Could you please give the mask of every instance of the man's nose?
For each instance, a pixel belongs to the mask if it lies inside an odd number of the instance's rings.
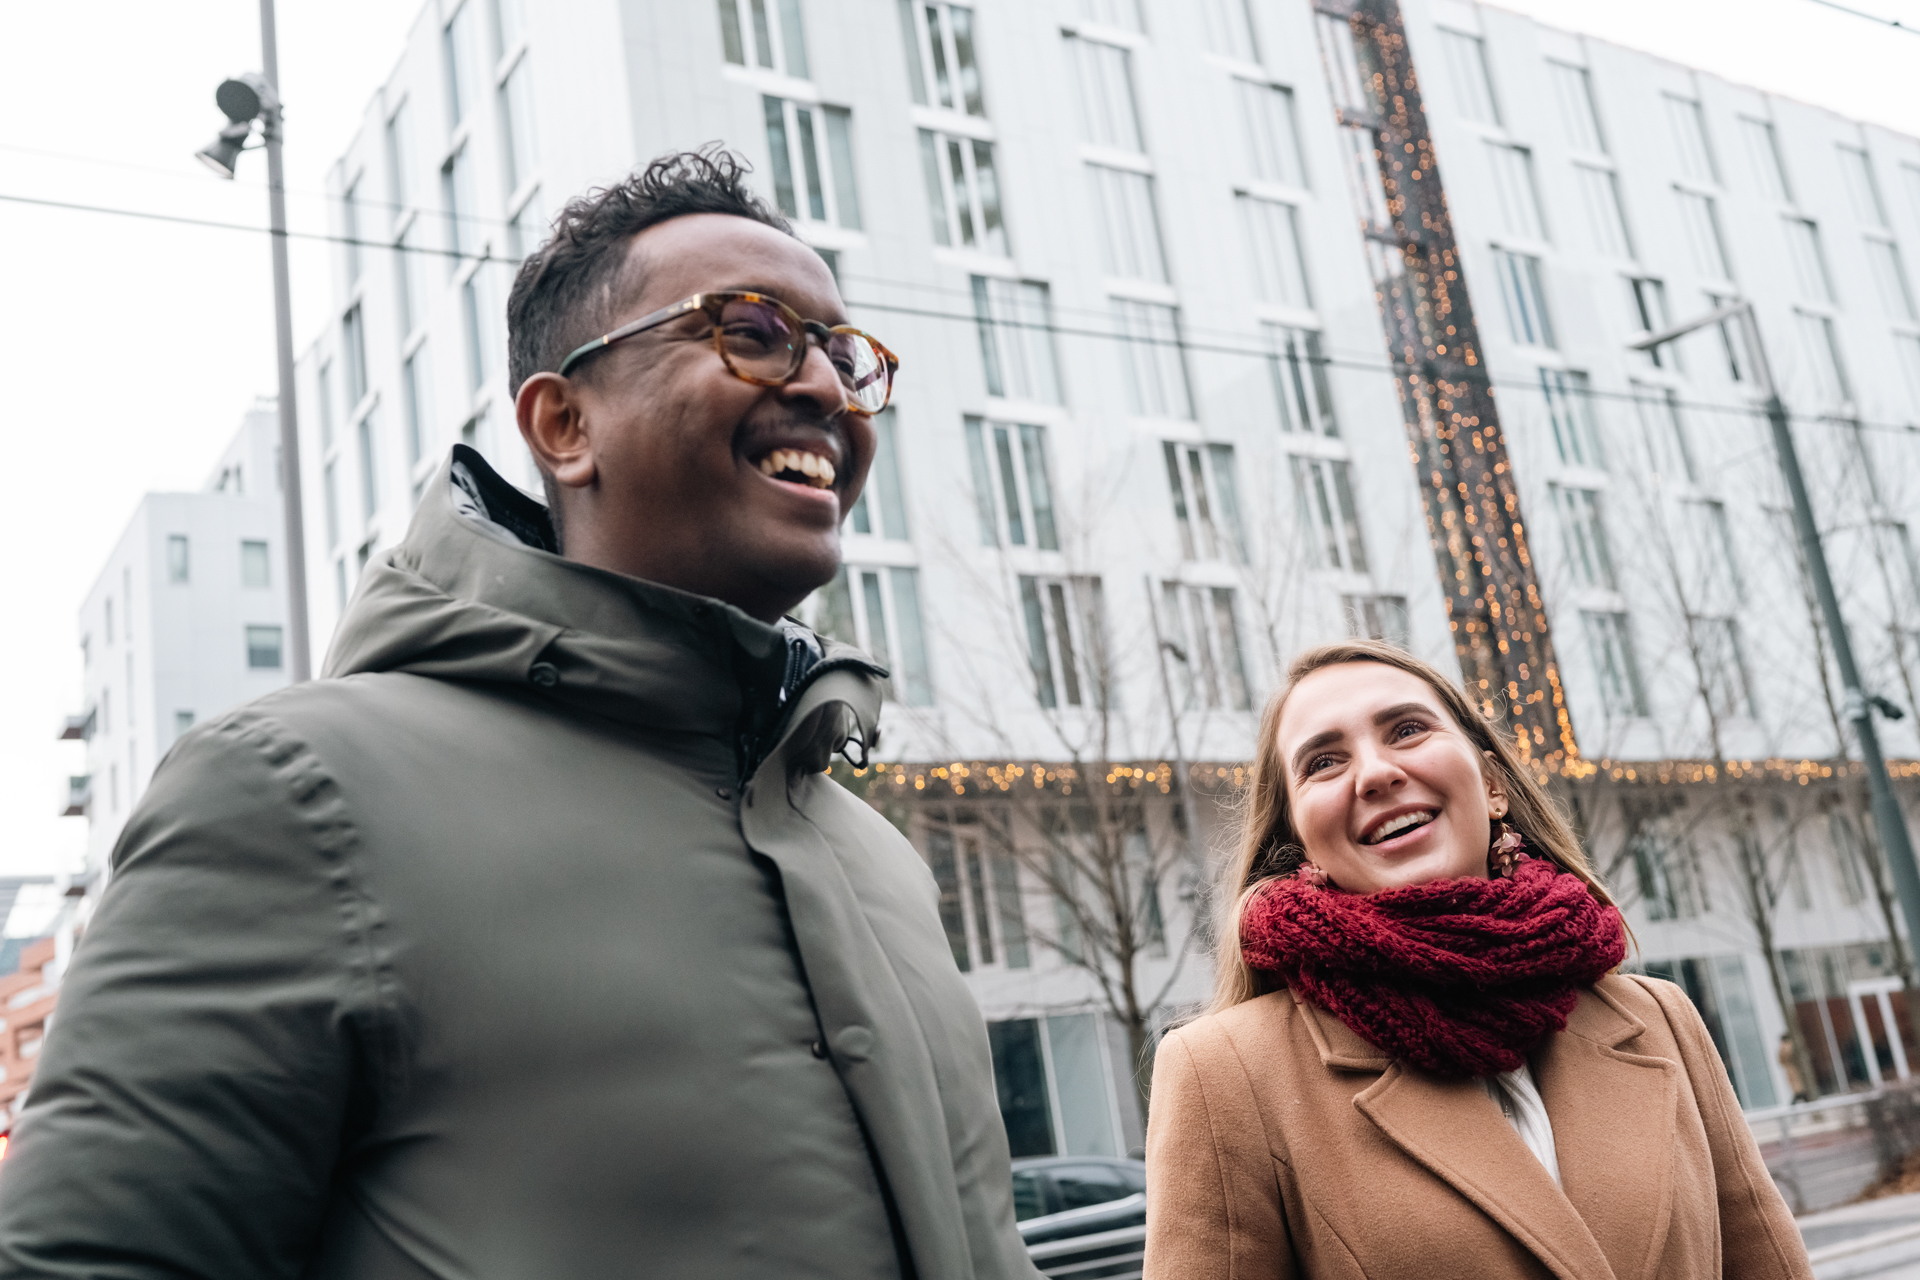
[[[793,380],[781,388],[782,398],[789,400],[804,398],[814,401],[821,418],[834,418],[846,410],[849,404],[846,388],[824,346],[824,339],[809,333],[806,353],[801,368]]]

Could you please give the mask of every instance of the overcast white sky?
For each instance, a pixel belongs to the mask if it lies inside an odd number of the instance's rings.
[[[0,0],[0,349],[0,407],[11,515],[0,577],[0,875],[75,866],[84,847],[84,820],[55,818],[66,775],[85,769],[80,745],[54,741],[61,716],[80,709],[75,611],[144,491],[194,489],[254,397],[276,389],[268,250],[265,236],[31,207],[4,197],[39,198],[264,225],[264,159],[247,155],[237,182],[220,182],[190,156],[223,122],[211,98],[221,78],[260,65],[256,0],[96,0],[86,5]],[[1920,136],[1920,102],[1912,76],[1920,38],[1800,0],[1510,0],[1502,7]],[[363,106],[391,68],[418,7],[412,0],[280,0],[280,61],[288,110],[290,215],[294,229],[324,230],[323,174],[355,130]],[[324,245],[293,242],[296,349],[310,341],[330,307]],[[1920,0],[1850,0],[1850,5],[1920,25]],[[812,0],[877,5],[881,0]]]

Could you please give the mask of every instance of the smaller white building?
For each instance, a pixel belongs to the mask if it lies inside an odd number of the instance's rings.
[[[79,610],[78,629],[84,664],[84,711],[70,720],[65,735],[87,740],[88,774],[74,782],[66,813],[89,819],[87,871],[97,884],[126,819],[166,750],[193,724],[286,684],[284,566],[275,403],[257,401],[199,492],[146,494]]]

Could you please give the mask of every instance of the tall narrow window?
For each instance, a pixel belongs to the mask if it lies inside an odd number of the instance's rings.
[[[1168,441],[1162,445],[1174,515],[1185,559],[1223,559],[1236,563],[1245,562],[1245,535],[1242,527],[1232,445],[1198,445]]]
[[[1634,253],[1621,205],[1616,175],[1613,171],[1576,164],[1573,169],[1580,189],[1592,246],[1598,255],[1630,260]]]
[[[357,176],[355,181],[346,187],[342,200],[342,218],[344,246],[347,266],[347,280],[349,291],[359,282],[363,263],[359,210],[360,200],[359,189],[360,181]]]
[[[1882,305],[1889,318],[1909,322],[1920,319],[1916,314],[1913,298],[1898,246],[1894,241],[1869,235],[1864,240],[1872,275],[1880,294]]]
[[[876,450],[869,472],[869,482],[849,512],[848,519],[855,533],[899,541],[910,540],[899,468],[896,423],[890,408],[872,420],[876,438]]]
[[[1602,613],[1588,612],[1583,615],[1590,656],[1599,679],[1604,704],[1609,714],[1621,717],[1643,717],[1647,715],[1647,704],[1632,641],[1628,615],[1621,613]]]
[[[1235,78],[1233,84],[1253,177],[1259,181],[1307,187],[1308,183],[1300,150],[1294,96],[1290,88],[1269,83]]]
[[[1243,195],[1235,199],[1247,234],[1255,286],[1260,300],[1301,308],[1311,307],[1298,224],[1298,213],[1294,205]]]
[[[1913,412],[1920,415],[1920,335],[1897,333],[1893,334],[1898,361],[1908,386]]]
[[[1533,177],[1530,152],[1525,148],[1489,141],[1486,146],[1504,229],[1510,235],[1541,242],[1548,238]]]
[[[349,406],[357,406],[368,392],[368,373],[363,315],[361,307],[357,304],[347,311],[342,321],[342,345],[347,365],[346,372]]]
[[[425,452],[431,418],[430,403],[430,378],[428,370],[426,345],[424,341],[404,362],[402,370],[402,385],[406,418],[407,446],[409,467],[417,464]]]
[[[1548,66],[1564,132],[1570,149],[1603,155],[1607,150],[1595,107],[1589,74],[1585,67],[1549,60]]]
[[[1886,212],[1873,171],[1869,155],[1865,149],[1840,143],[1837,150],[1844,184],[1855,216],[1862,225],[1875,228],[1884,228],[1888,225]]]
[[[492,9],[495,57],[496,61],[511,53],[517,48],[525,33],[525,0],[493,0]]]
[[[319,423],[320,439],[323,452],[332,447],[334,409],[332,391],[332,363],[324,360],[318,366],[316,372],[316,387],[320,419]]]
[[[1111,301],[1117,330],[1124,341],[1120,352],[1126,370],[1130,409],[1140,416],[1182,419],[1193,418],[1193,408],[1180,334],[1178,309],[1172,306],[1114,297]]]
[[[1629,277],[1626,281],[1630,320],[1640,331],[1652,333],[1666,330],[1671,323],[1663,281],[1647,277]],[[1678,366],[1678,349],[1668,345],[1646,352],[1647,361],[1657,367]]]
[[[1778,205],[1792,203],[1792,192],[1778,145],[1776,133],[1771,122],[1742,116],[1739,121],[1749,161],[1756,183],[1767,198]]]
[[[1744,654],[1738,623],[1731,618],[1692,618],[1691,624],[1701,672],[1706,684],[1706,697],[1710,709],[1718,718],[1750,718],[1758,716],[1749,671]]]
[[[190,577],[189,548],[188,536],[181,534],[174,534],[167,537],[167,557],[168,579],[170,583],[179,584],[187,583]]]
[[[483,302],[481,296],[484,285],[484,269],[474,271],[462,286],[463,327],[466,340],[470,386],[477,392],[484,387],[488,372],[489,356],[482,316]]]
[[[1480,37],[1443,28],[1438,31],[1448,79],[1454,84],[1456,108],[1468,119],[1483,124],[1499,126],[1501,119],[1486,61],[1484,45]]]
[[[1829,316],[1797,312],[1795,316],[1811,392],[1814,400],[1822,409],[1840,409],[1852,401],[1850,384],[1840,350],[1836,326]]]
[[[1351,481],[1349,462],[1294,456],[1291,460],[1298,509],[1303,523],[1303,532],[1318,568],[1367,573],[1367,563]]]
[[[358,438],[360,469],[360,479],[363,519],[370,521],[375,518],[379,507],[378,473],[375,451],[376,429],[374,412],[369,412],[358,424]]]
[[[1067,42],[1076,74],[1082,137],[1090,144],[1132,152],[1144,151],[1131,74],[1129,51],[1120,46],[1069,36]]]
[[[1094,205],[1100,224],[1104,271],[1111,276],[1162,282],[1168,279],[1153,194],[1153,179],[1147,174],[1090,164],[1087,169]]]
[[[1320,332],[1269,323],[1264,325],[1271,352],[1271,366],[1283,429],[1333,437],[1339,434],[1328,370]]]
[[[1732,273],[1726,252],[1713,199],[1706,195],[1676,186],[1675,193],[1695,269],[1702,275],[1715,280],[1732,279]]]
[[[522,56],[499,89],[501,114],[503,122],[503,152],[505,187],[504,195],[509,198],[533,175],[535,164],[535,136],[531,82],[530,58]]]
[[[476,61],[478,53],[473,30],[473,14],[476,6],[470,3],[461,5],[443,31],[443,59],[445,67],[448,117],[451,128],[456,128],[464,122],[480,88],[480,76]]]
[[[1788,254],[1799,295],[1803,300],[1831,304],[1835,299],[1816,224],[1811,220],[1795,216],[1787,216],[1783,220],[1788,246]]]
[[[1566,558],[1573,576],[1580,585],[1614,590],[1617,585],[1604,525],[1601,516],[1601,497],[1596,491],[1553,485],[1551,490],[1562,528]]]
[[[1137,32],[1144,30],[1138,0],[1078,0],[1078,7],[1081,15],[1093,22]]]
[[[1378,141],[1374,131],[1367,127],[1346,127],[1338,131],[1344,160],[1343,168],[1354,206],[1361,214],[1366,228],[1381,236],[1391,233],[1392,220],[1380,174],[1377,151]]]
[[[477,206],[470,146],[464,146],[442,167],[442,193],[448,230],[446,242],[455,255],[449,258],[449,275],[458,271],[462,256],[472,255],[477,249],[480,239],[477,228],[472,221]]]
[[[1718,500],[1702,500],[1683,503],[1690,527],[1689,542],[1693,550],[1694,567],[1693,602],[1697,613],[1730,614],[1745,600],[1745,590],[1725,505]]]
[[[922,128],[918,136],[935,238],[938,244],[970,248],[999,255],[1009,252],[992,144],[983,140],[952,137]]]
[[[1171,646],[1169,652],[1185,710],[1201,707],[1249,711],[1251,703],[1238,629],[1233,590],[1170,583],[1163,583],[1161,625]]]
[[[1604,469],[1605,465],[1588,377],[1585,373],[1542,368],[1540,375],[1547,411],[1552,426],[1556,447],[1562,461],[1573,465]]]
[[[1021,575],[1018,580],[1021,613],[1037,703],[1045,709],[1099,705],[1105,686],[1105,673],[1099,668],[1101,599],[1100,578],[1050,579]]]
[[[980,76],[976,61],[973,27],[974,14],[971,5],[919,0],[899,0],[899,10],[907,47],[907,65],[915,103],[948,109],[975,116],[985,116]]]
[[[326,524],[328,548],[339,546],[341,523],[339,513],[338,486],[335,462],[330,460],[323,466],[323,502]]]
[[[801,105],[780,98],[764,97],[763,108],[778,208],[786,215],[857,229],[862,225],[853,171],[849,113],[845,108]]]
[[[807,79],[809,74],[799,0],[718,0],[723,55],[727,61],[744,66],[758,66],[800,79]]]
[[[1632,387],[1633,397],[1656,473],[1681,477],[1690,482],[1698,480],[1688,432],[1681,411],[1677,394],[1674,390],[1635,383]]]
[[[971,285],[988,391],[996,396],[1058,404],[1062,400],[1055,357],[1048,286],[1043,283],[974,276]]]
[[[270,584],[270,568],[268,543],[263,540],[242,540],[240,547],[241,585],[245,588],[267,588]]]
[[[1493,252],[1512,340],[1518,344],[1551,348],[1556,345],[1541,279],[1540,262],[1537,257],[1496,248]]]
[[[1032,546],[1046,552],[1060,549],[1044,425],[991,423],[969,416],[965,425],[982,523],[982,543],[988,545]]]
[[[1199,0],[1207,47],[1211,52],[1244,62],[1257,63],[1260,59],[1259,49],[1247,0]]]
[[[403,212],[414,204],[416,194],[412,185],[415,181],[413,140],[410,101],[403,101],[386,121],[385,130],[388,183],[392,217],[397,220]]]
[[[1670,128],[1676,149],[1682,176],[1701,183],[1718,183],[1718,176],[1701,107],[1697,100],[1672,94],[1663,94]]]
[[[912,706],[932,705],[933,696],[919,595],[917,570],[909,567],[862,567],[850,564],[822,590],[814,624],[817,630],[859,647],[892,672],[884,690],[887,698]]]

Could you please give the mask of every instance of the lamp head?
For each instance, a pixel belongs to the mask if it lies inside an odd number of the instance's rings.
[[[224,80],[216,90],[216,104],[233,124],[250,123],[259,115],[263,104],[263,82],[254,76],[249,75]]]
[[[220,176],[233,179],[238,157],[252,131],[251,120],[231,123],[222,129],[213,142],[194,154]]]

